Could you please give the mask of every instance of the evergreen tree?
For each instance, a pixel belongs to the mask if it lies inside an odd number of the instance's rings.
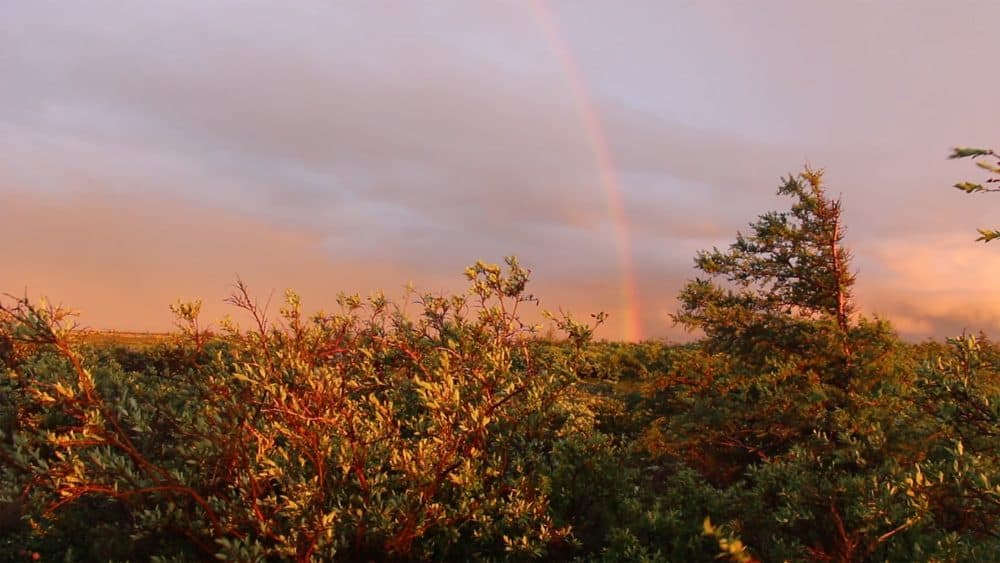
[[[738,233],[736,240],[727,250],[701,251],[696,258],[696,267],[710,277],[692,280],[679,295],[682,307],[674,320],[690,329],[702,329],[710,349],[732,353],[760,368],[772,363],[775,358],[795,354],[821,359],[837,372],[830,375],[839,387],[846,389],[853,363],[853,352],[850,340],[853,310],[852,289],[856,278],[850,269],[851,253],[844,247],[840,200],[830,198],[823,187],[822,171],[807,169],[799,174],[785,178],[777,193],[795,199],[790,211],[765,213],[751,227],[751,234]]]
[[[840,201],[826,195],[821,172],[809,169],[784,179],[777,193],[793,200],[789,210],[764,213],[725,250],[715,249],[697,254],[696,267],[704,274],[683,288],[676,322],[705,333],[700,349],[676,361],[672,371],[658,382],[664,415],[646,436],[652,452],[695,469],[726,496],[729,508],[708,515],[713,521],[732,522],[732,529],[765,560],[812,559],[851,561],[884,557],[887,541],[915,525],[914,513],[890,485],[899,474],[895,445],[906,428],[894,418],[905,406],[897,387],[904,365],[895,358],[896,342],[887,324],[855,316],[852,293],[855,277],[850,268],[850,253],[845,247]]]

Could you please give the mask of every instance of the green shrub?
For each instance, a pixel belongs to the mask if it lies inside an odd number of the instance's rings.
[[[592,439],[594,415],[579,398],[572,357],[542,364],[533,359],[528,343],[534,329],[521,323],[516,309],[531,300],[524,292],[529,274],[510,258],[506,273],[496,266],[478,263],[466,272],[473,286],[467,296],[417,296],[418,310],[412,317],[378,294],[367,300],[342,295],[340,312],[303,317],[297,296],[289,292],[278,324],[267,320],[241,283],[231,302],[251,314],[253,331],[230,326],[214,356],[206,356],[209,340],[196,324],[197,306],[176,307],[192,343],[184,366],[173,358],[151,370],[145,360],[114,352],[118,359],[93,364],[70,346],[62,312],[21,301],[5,308],[4,329],[24,340],[43,344],[46,350],[9,375],[6,413],[17,421],[3,443],[5,498],[22,498],[35,543],[92,558],[127,558],[157,555],[186,558],[212,556],[238,560],[289,559],[411,559],[535,557],[573,545],[572,518],[553,519],[550,492],[554,481],[561,494],[581,495],[561,478],[551,479],[544,472],[564,466],[567,455]],[[591,331],[565,318],[559,322],[582,345]],[[94,542],[94,529],[108,539]]]

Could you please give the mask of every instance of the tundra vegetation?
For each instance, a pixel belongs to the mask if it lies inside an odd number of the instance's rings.
[[[997,561],[1000,542],[1000,349],[982,335],[912,345],[899,340],[888,322],[857,313],[852,290],[855,282],[839,202],[825,191],[821,172],[809,169],[783,179],[777,192],[791,202],[787,210],[763,214],[727,248],[700,252],[694,262],[700,274],[682,289],[675,321],[703,335],[691,344],[594,342],[592,334],[603,314],[586,323],[551,315],[560,338],[545,337],[521,319],[524,308],[538,303],[527,291],[530,273],[511,257],[501,266],[478,262],[467,270],[469,292],[457,295],[407,294],[401,301],[341,294],[337,312],[304,315],[298,295],[289,291],[279,314],[270,317],[241,281],[228,301],[250,320],[246,328],[226,321],[217,332],[203,329],[197,302],[173,305],[179,328],[174,340],[138,347],[78,338],[71,313],[47,303],[9,297],[0,306],[0,560],[124,560],[489,560],[660,561]],[[993,157],[991,152],[956,148],[956,156]],[[979,185],[959,184],[968,193],[990,189]]]

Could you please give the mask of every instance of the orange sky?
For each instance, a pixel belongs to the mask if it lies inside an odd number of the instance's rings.
[[[697,250],[726,244],[760,213],[787,205],[773,195],[780,177],[807,164],[826,168],[831,191],[842,194],[863,312],[884,314],[910,339],[1000,328],[1000,300],[993,281],[1000,272],[1000,246],[973,243],[975,227],[1000,224],[1000,197],[966,197],[948,186],[978,176],[971,164],[944,159],[952,145],[996,145],[1000,116],[993,110],[1000,80],[979,57],[1000,50],[998,4],[773,2],[767,4],[545,1],[565,53],[541,27],[530,2],[473,3],[439,0],[418,5],[309,2],[288,5],[175,2],[133,4],[98,0],[86,5],[0,2],[0,235],[8,243],[0,264],[0,291],[47,296],[83,311],[82,323],[97,328],[159,330],[170,328],[169,302],[201,296],[209,319],[228,312],[221,302],[238,274],[264,297],[292,286],[317,307],[329,307],[339,290],[396,293],[407,280],[426,290],[462,290],[466,264],[516,254],[532,269],[543,308],[611,313],[603,337],[625,335],[621,264],[633,264],[642,333],[649,337],[685,338],[668,320]],[[602,177],[610,165],[618,182],[612,195]],[[621,227],[630,239],[629,260],[622,260]],[[621,201],[620,221],[608,201]],[[568,56],[577,76],[566,76]]]
[[[0,209],[17,211],[2,215],[0,238],[23,241],[5,254],[4,272],[16,272],[21,285],[10,284],[7,290],[15,294],[44,295],[80,311],[82,323],[90,328],[161,331],[172,327],[167,305],[178,299],[203,299],[205,319],[211,322],[235,311],[223,303],[237,277],[244,279],[262,300],[274,295],[275,308],[286,286],[303,294],[310,309],[333,308],[338,290],[365,294],[379,287],[391,296],[399,296],[407,280],[428,291],[460,291],[464,288],[463,265],[456,262],[450,271],[392,264],[376,256],[339,261],[325,253],[321,235],[308,230],[280,227],[266,221],[207,209],[157,197],[138,199],[96,191],[77,191],[64,199],[54,200],[21,193],[0,194]],[[942,240],[928,236],[916,242],[912,238],[883,241],[862,247],[886,270],[877,276],[860,275],[858,298],[867,314],[876,312],[891,319],[899,331],[912,337],[997,328],[1000,320],[1000,292],[992,282],[1000,273],[1000,262],[994,259],[995,248],[971,243],[965,234]],[[582,318],[615,302],[615,288],[605,283],[562,278],[535,265],[533,290],[542,300],[541,309],[564,308]],[[667,314],[675,309],[673,297],[685,278],[657,278],[666,290],[644,287],[646,294],[659,296],[646,303],[642,322],[655,335],[684,340],[685,334],[670,324]],[[612,339],[624,329],[613,314],[602,334]]]
[[[278,227],[264,221],[224,214],[156,197],[137,200],[101,192],[76,192],[64,200],[52,201],[25,194],[0,194],[0,209],[15,210],[0,221],[0,238],[25,241],[5,255],[4,271],[17,272],[23,285],[4,288],[13,295],[46,296],[79,312],[81,324],[89,328],[152,331],[170,330],[172,318],[167,306],[177,300],[202,299],[205,320],[211,322],[239,312],[222,302],[237,278],[244,279],[262,302],[273,297],[272,312],[276,312],[286,287],[303,294],[308,309],[335,309],[338,291],[367,295],[380,288],[390,297],[402,296],[405,283],[412,282],[418,290],[436,292],[465,290],[464,265],[456,263],[450,272],[399,266],[376,257],[337,261],[324,252],[322,238],[314,232]],[[594,311],[593,302],[614,302],[613,288],[582,284],[579,288],[551,276],[537,275],[531,289],[548,297],[540,307],[526,309],[528,318],[538,319],[541,309],[557,310],[559,306],[583,319]],[[622,328],[609,324],[611,335]]]

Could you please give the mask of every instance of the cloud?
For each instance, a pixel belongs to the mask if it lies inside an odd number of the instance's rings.
[[[882,315],[892,321],[900,332],[908,337],[953,336],[965,331],[996,333],[1000,328],[1000,288],[994,283],[1000,273],[1000,261],[993,246],[972,242],[971,236],[952,235],[946,236],[914,235],[909,237],[877,241],[866,249],[871,261],[880,268],[859,279],[858,298],[865,310]]]
[[[152,2],[135,5],[97,1],[85,4],[0,3],[0,18],[14,23],[0,35],[0,197],[13,197],[1,213],[16,220],[43,200],[59,210],[31,242],[10,277],[43,282],[62,275],[45,264],[62,262],[52,240],[56,219],[116,238],[141,240],[172,260],[195,251],[185,276],[169,277],[137,249],[94,241],[71,257],[75,272],[91,266],[90,279],[132,279],[134,267],[164,275],[136,278],[134,286],[159,302],[187,279],[230,279],[202,248],[187,248],[184,236],[167,237],[168,226],[188,227],[156,216],[159,209],[228,226],[199,235],[235,252],[250,270],[280,255],[296,256],[285,268],[325,278],[334,267],[352,271],[362,285],[426,274],[445,281],[471,261],[517,253],[559,303],[584,303],[623,318],[619,245],[591,143],[563,72],[527,5],[444,2],[418,7],[369,4]],[[884,253],[872,240],[890,240],[902,250],[919,245],[920,235],[946,236],[990,221],[990,207],[946,189],[968,169],[942,159],[950,143],[977,142],[999,125],[976,109],[990,103],[996,79],[956,59],[996,39],[981,33],[987,19],[921,5],[896,18],[882,7],[757,9],[636,2],[610,13],[598,3],[551,3],[595,105],[617,168],[647,335],[676,335],[667,317],[697,249],[723,246],[760,213],[787,205],[773,196],[780,177],[807,163],[827,168],[832,191],[843,194],[849,234],[869,294],[914,298],[891,306],[898,318],[919,305],[918,271],[880,264]],[[910,326],[933,332],[968,311],[958,309],[913,317]],[[813,16],[836,24],[837,33],[814,32]],[[978,290],[942,282],[939,295]],[[96,227],[74,213],[101,217]],[[978,262],[966,274],[984,271]]]
[[[285,287],[302,293],[306,307],[333,310],[338,292],[368,294],[382,289],[391,298],[400,297],[404,285],[411,281],[420,292],[465,292],[466,282],[462,272],[467,263],[456,263],[448,268],[403,266],[377,255],[346,259],[332,258],[324,248],[323,237],[313,230],[284,228],[259,220],[183,204],[172,198],[134,196],[90,189],[78,189],[67,199],[0,192],[0,238],[21,241],[5,254],[2,292],[35,298],[45,296],[81,312],[82,325],[102,329],[167,331],[172,325],[167,305],[178,299],[204,299],[203,317],[210,321],[235,312],[222,302],[237,278],[244,279],[259,298],[279,300]],[[611,337],[621,333],[622,315],[615,309],[617,286],[600,280],[576,281],[564,272],[549,270],[536,273],[530,291],[542,299],[542,307],[526,307],[525,319],[540,322],[542,309],[571,311],[577,318],[587,319],[590,313],[610,309],[614,316],[600,334]]]

